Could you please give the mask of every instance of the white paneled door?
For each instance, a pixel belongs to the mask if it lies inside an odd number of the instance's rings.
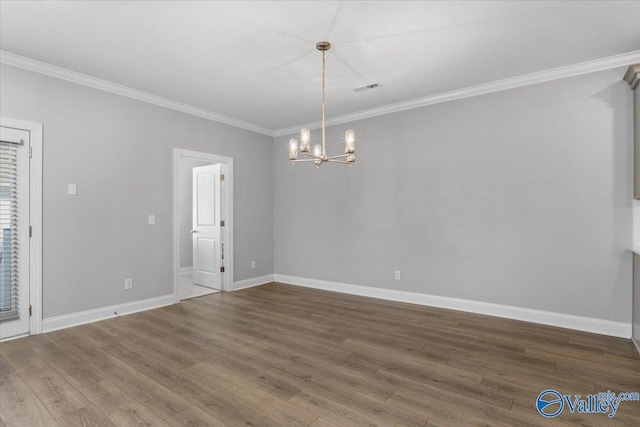
[[[30,330],[29,260],[30,208],[29,204],[30,178],[29,162],[30,144],[30,135],[29,131],[0,126],[0,339],[4,339],[27,334]]]
[[[193,221],[191,230],[193,243],[193,279],[196,284],[216,289],[222,289],[223,246],[221,240],[221,164],[193,168]]]

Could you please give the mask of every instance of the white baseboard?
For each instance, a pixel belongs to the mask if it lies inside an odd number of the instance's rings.
[[[462,299],[371,287],[348,284],[275,274],[273,279],[277,282],[312,288],[395,301],[449,309],[512,319],[612,336],[626,338],[631,338],[631,323],[620,322],[531,309]]]
[[[274,281],[294,285],[349,294],[395,301],[476,313],[589,332],[625,338],[631,338],[631,324],[600,319],[544,311],[469,300],[423,294],[411,292],[378,288],[275,274],[246,279],[234,283],[234,291],[270,283]],[[174,294],[163,296],[44,319],[42,331],[47,332],[107,319],[121,315],[129,314],[174,304]],[[640,353],[640,344],[632,338],[636,347]]]
[[[257,277],[243,280],[234,282],[234,291],[248,288],[265,284],[270,283],[274,281],[274,275],[272,274]]]
[[[158,297],[137,301],[75,313],[48,318],[43,320],[43,332],[48,332],[71,327],[124,315],[170,305],[175,303],[174,295],[172,294]]]
[[[636,339],[632,337],[631,339],[635,346],[639,354],[640,354],[640,344]]]
[[[183,275],[192,274],[193,272],[193,267],[191,266],[187,267],[183,267],[179,268],[179,275]]]
[[[24,333],[26,334],[22,334],[10,337],[5,338],[0,340],[0,343],[2,343],[13,340],[30,336],[32,334],[28,333]]]

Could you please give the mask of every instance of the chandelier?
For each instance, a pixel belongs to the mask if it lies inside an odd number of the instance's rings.
[[[353,130],[346,130],[344,140],[345,154],[328,157],[326,148],[325,125],[325,54],[330,48],[330,43],[326,41],[321,41],[316,44],[316,49],[322,52],[322,144],[315,144],[311,152],[311,137],[309,129],[302,129],[300,136],[300,145],[297,138],[290,139],[289,144],[289,159],[292,163],[299,162],[314,162],[318,168],[324,163],[329,162],[347,164],[351,166],[355,161],[355,136]],[[301,153],[308,158],[302,159],[298,159],[298,145]]]

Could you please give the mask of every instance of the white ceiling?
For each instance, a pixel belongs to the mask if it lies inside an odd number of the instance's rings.
[[[640,1],[497,2],[305,1],[231,2],[181,1],[67,1],[40,2],[0,1],[0,49],[271,129],[279,129],[319,120],[321,55],[315,48],[315,42],[326,39],[333,44],[327,58],[327,117],[336,116],[521,75],[640,50]],[[355,93],[351,89],[377,81],[384,86],[367,92]]]

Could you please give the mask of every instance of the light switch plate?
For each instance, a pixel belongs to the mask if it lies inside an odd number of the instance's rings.
[[[156,219],[155,215],[149,215],[148,218],[148,225],[155,225],[156,223]]]
[[[77,188],[76,184],[68,184],[68,189],[67,191],[68,195],[72,196],[76,196],[77,194]]]

